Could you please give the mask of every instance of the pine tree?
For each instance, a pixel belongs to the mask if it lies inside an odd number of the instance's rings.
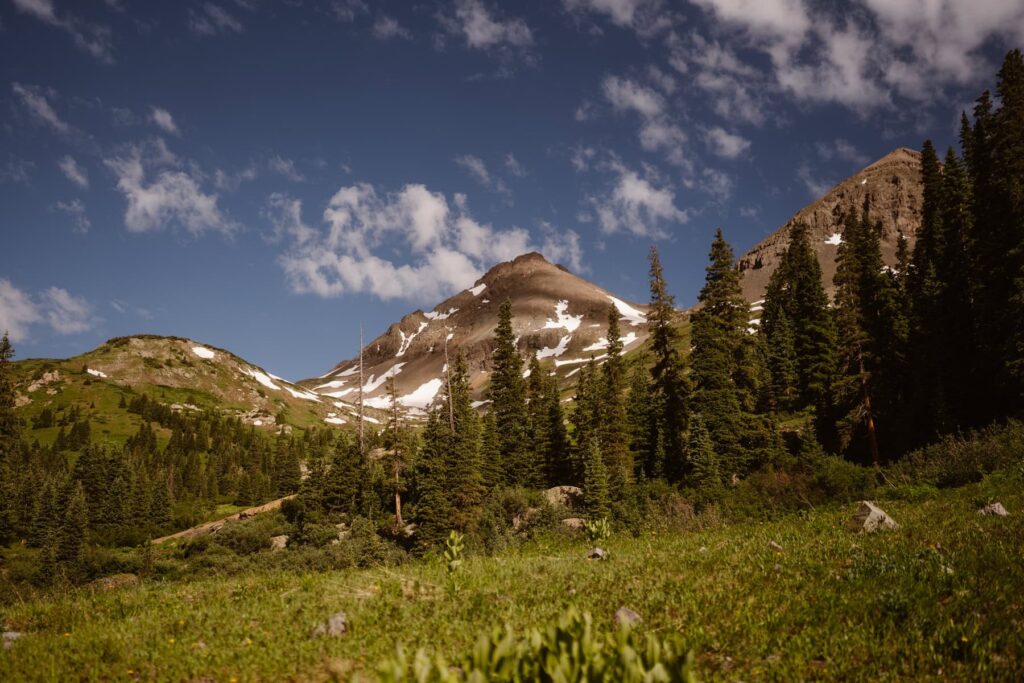
[[[449,491],[453,505],[453,527],[462,532],[472,529],[479,515],[479,509],[483,502],[484,490],[480,449],[481,429],[479,414],[473,406],[469,380],[469,374],[465,358],[461,352],[456,355],[451,376],[452,396],[455,424],[455,430],[452,436],[448,462],[449,474]]]
[[[629,441],[625,391],[627,378],[623,353],[624,347],[619,328],[620,313],[615,305],[610,305],[608,310],[607,359],[601,369],[601,417],[599,435],[602,456],[608,475],[608,481],[615,498],[619,499],[628,492],[628,485],[633,481],[634,467],[632,454],[629,450]]]
[[[451,433],[446,408],[438,406],[431,411],[423,434],[423,445],[417,465],[416,477],[417,501],[417,521],[416,544],[419,551],[430,551],[438,548],[452,528],[452,505],[449,493],[448,451],[450,447]]]
[[[586,464],[592,443],[600,444],[601,422],[601,397],[598,373],[595,361],[591,358],[589,362],[581,367],[577,375],[577,388],[573,403],[574,408],[570,417],[574,444],[572,457],[573,465],[572,484],[580,484],[584,481]]]
[[[531,361],[528,388],[528,413],[530,429],[530,438],[533,450],[541,460],[544,480],[547,486],[562,485],[571,475],[571,466],[567,450],[567,438],[561,406],[560,395],[556,378],[534,357]]]
[[[664,465],[663,458],[659,458],[656,448],[657,437],[655,419],[652,408],[650,374],[646,367],[646,355],[641,352],[635,363],[630,379],[626,408],[630,449],[636,456],[635,470],[637,474],[650,478],[658,478],[664,476]]]
[[[328,512],[340,512],[355,515],[359,510],[360,495],[363,475],[363,467],[357,444],[352,440],[339,436],[330,459],[329,466],[325,474],[322,498],[323,509]]]
[[[691,461],[693,485],[701,502],[705,503],[714,501],[721,497],[723,490],[722,474],[719,461],[711,436],[708,431],[701,413],[691,414],[688,447],[688,453]]]
[[[660,439],[660,449],[664,455],[661,461],[664,475],[672,481],[680,481],[685,471],[684,448],[683,436],[686,428],[689,388],[684,372],[683,361],[678,349],[679,333],[675,325],[674,298],[668,291],[657,250],[653,246],[650,251],[650,282],[651,302],[647,317],[650,328],[650,342],[654,356],[654,365],[651,370],[652,380],[652,408],[656,430],[655,444]],[[660,459],[656,454],[652,460]]]
[[[11,377],[11,361],[14,355],[14,350],[10,343],[8,335],[6,331],[0,341],[0,463],[12,459],[21,435],[21,421],[15,411],[15,394]]]
[[[75,482],[67,498],[64,517],[58,532],[56,560],[65,570],[70,577],[75,578],[80,576],[84,568],[83,557],[83,551],[88,540],[89,522],[88,509],[84,489],[81,482]]]
[[[482,425],[481,450],[481,470],[483,486],[487,489],[491,489],[502,484],[503,480],[503,473],[500,448],[495,418],[493,411],[488,411],[481,420]]]
[[[589,515],[593,519],[600,519],[608,516],[610,509],[608,472],[607,473],[598,439],[591,436],[583,447],[585,452],[583,479],[583,492],[584,502]]]
[[[495,349],[493,357],[493,368],[487,396],[491,402],[490,409],[494,413],[500,453],[503,465],[505,483],[510,485],[539,486],[543,484],[540,464],[529,447],[525,385],[523,379],[523,363],[516,347],[516,340],[512,326],[511,302],[507,300],[500,306],[498,323],[495,333]]]

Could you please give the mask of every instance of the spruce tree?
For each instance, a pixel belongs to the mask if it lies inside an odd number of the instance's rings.
[[[700,502],[704,504],[715,501],[721,497],[723,490],[722,473],[718,456],[712,439],[701,413],[691,414],[688,445],[688,449],[692,470],[692,481]]]
[[[455,427],[448,456],[449,480],[449,492],[453,506],[453,527],[462,532],[472,529],[478,517],[484,494],[484,488],[480,447],[481,441],[481,428],[479,415],[472,403],[468,367],[461,351],[454,360],[451,378],[452,404],[454,413]]]
[[[674,298],[668,291],[657,250],[652,246],[650,252],[650,284],[651,300],[647,318],[650,329],[650,342],[655,362],[651,370],[653,422],[656,426],[655,444],[660,440],[660,447],[655,451],[665,454],[648,459],[660,460],[664,475],[671,481],[680,481],[685,473],[684,438],[688,405],[689,389],[682,358],[679,351],[679,332],[675,325]]]
[[[359,512],[360,493],[363,476],[363,467],[357,444],[354,440],[338,436],[325,476],[322,497],[323,509],[328,512],[340,512],[352,515]]]
[[[573,403],[574,408],[570,417],[574,444],[572,457],[573,465],[572,484],[581,485],[585,478],[585,469],[591,445],[595,443],[600,447],[601,422],[601,398],[598,371],[595,361],[592,357],[589,362],[582,366],[577,374],[577,388]]]
[[[511,302],[507,300],[500,306],[498,323],[495,333],[495,349],[493,357],[493,368],[487,396],[491,402],[490,409],[494,413],[500,453],[503,465],[505,483],[510,485],[539,486],[543,483],[540,464],[529,447],[525,384],[523,378],[523,363],[515,344],[516,340],[512,326]]]
[[[627,425],[630,449],[636,456],[635,472],[647,478],[659,478],[664,476],[664,461],[658,455],[656,448],[657,436],[654,411],[652,410],[650,374],[646,367],[646,354],[642,353],[637,357],[630,377],[628,397],[626,403]]]
[[[6,331],[0,341],[0,462],[12,460],[17,444],[21,436],[21,422],[15,411],[15,395],[11,373],[11,364],[14,354],[14,350],[10,343],[8,335]]]
[[[585,453],[583,479],[583,498],[589,516],[593,519],[601,519],[608,516],[610,509],[609,480],[598,439],[592,435],[583,447]]]
[[[81,576],[84,569],[84,558],[83,551],[88,540],[89,518],[84,489],[81,482],[75,482],[67,498],[63,519],[58,530],[56,552],[56,560],[72,579],[77,578]]]
[[[628,485],[633,481],[634,467],[632,454],[629,449],[629,440],[625,393],[627,377],[623,354],[624,347],[619,328],[620,313],[614,304],[608,307],[607,358],[601,369],[601,417],[599,433],[601,452],[608,476],[608,481],[615,498],[619,499],[626,494]]]

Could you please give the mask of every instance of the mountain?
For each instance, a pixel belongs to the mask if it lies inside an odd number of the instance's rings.
[[[450,358],[461,351],[467,359],[474,393],[481,398],[490,370],[500,303],[510,300],[518,348],[527,359],[535,354],[563,379],[571,378],[590,357],[601,358],[605,350],[609,307],[614,304],[620,316],[620,330],[628,352],[639,347],[647,337],[646,306],[630,303],[550,262],[538,253],[528,253],[493,267],[471,287],[441,302],[429,312],[417,310],[405,316],[364,347],[364,403],[375,408],[388,408],[387,381],[393,375],[399,404],[413,414],[424,412],[440,394],[444,375],[446,338]],[[355,405],[358,393],[358,358],[342,361],[320,378],[301,381],[305,388],[349,406]]]
[[[920,153],[907,148],[898,148],[835,186],[822,197],[799,211],[787,222],[741,257],[738,262],[742,275],[743,291],[749,302],[762,299],[769,280],[788,245],[789,228],[795,223],[803,221],[809,226],[810,239],[822,266],[824,286],[831,292],[836,268],[835,259],[841,239],[841,223],[846,213],[855,212],[859,217],[865,197],[871,198],[871,216],[882,225],[881,247],[884,261],[890,266],[894,264],[898,233],[903,232],[912,247],[921,219],[923,186],[920,175]]]
[[[274,375],[226,350],[184,338],[147,335],[113,338],[92,351],[67,359],[27,359],[12,363],[17,405],[23,417],[32,422],[46,409],[56,414],[75,408],[91,415],[96,436],[112,442],[122,441],[137,430],[138,418],[128,413],[122,402],[127,403],[136,395],[145,394],[182,411],[212,409],[234,416],[258,428],[276,429],[280,423],[298,427],[328,424],[343,424],[349,421],[348,411],[324,398]],[[45,443],[56,437],[57,424],[33,431],[33,436]]]

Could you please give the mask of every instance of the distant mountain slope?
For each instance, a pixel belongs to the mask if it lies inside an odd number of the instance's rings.
[[[467,357],[473,387],[479,398],[488,379],[499,307],[507,299],[512,302],[513,328],[518,337],[518,346],[526,361],[533,355],[548,363],[561,379],[569,378],[591,357],[601,358],[605,351],[609,305],[615,305],[620,315],[620,329],[628,352],[639,347],[647,337],[646,306],[626,302],[604,289],[549,262],[539,253],[528,253],[494,267],[471,287],[445,300],[429,312],[413,311],[364,347],[364,397],[368,406],[387,408],[387,378],[394,376],[399,403],[412,413],[423,412],[440,394],[443,379],[445,341],[448,337],[449,357],[460,351]],[[358,394],[358,358],[342,361],[322,377],[301,382],[304,387],[330,398],[354,405]]]
[[[136,428],[120,406],[122,396],[129,403],[132,394],[144,393],[179,410],[216,409],[260,428],[277,428],[279,417],[286,424],[302,427],[329,424],[342,424],[352,421],[347,406],[337,406],[329,399],[275,376],[228,351],[184,338],[142,335],[111,339],[92,351],[67,359],[28,359],[13,363],[17,404],[24,416],[31,420],[47,407],[54,412],[77,406],[80,411],[93,412],[111,441],[133,433]],[[38,436],[52,436],[44,429]]]
[[[744,294],[749,302],[762,299],[768,282],[788,244],[788,231],[795,222],[803,221],[810,227],[810,239],[822,266],[824,285],[831,291],[835,270],[835,261],[841,230],[838,226],[846,214],[852,211],[859,215],[865,197],[870,197],[872,218],[882,223],[882,252],[885,263],[894,264],[898,232],[902,231],[912,246],[921,221],[922,189],[920,174],[920,152],[905,148],[898,148],[837,185],[819,199],[797,212],[791,219],[739,259]]]

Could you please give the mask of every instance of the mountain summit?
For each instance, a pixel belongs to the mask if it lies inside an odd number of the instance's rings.
[[[446,339],[449,357],[458,352],[464,353],[470,370],[472,387],[479,397],[489,375],[499,308],[506,299],[511,302],[517,344],[526,361],[534,355],[542,360],[549,359],[560,377],[568,377],[592,357],[600,359],[605,351],[609,306],[615,306],[621,319],[620,328],[627,350],[637,347],[647,335],[646,306],[626,302],[613,294],[532,252],[495,266],[470,287],[441,302],[431,311],[414,310],[364,347],[364,400],[367,407],[388,408],[387,381],[394,376],[398,402],[411,413],[424,412],[440,394],[444,377]],[[351,407],[358,396],[358,359],[344,360],[322,377],[301,382],[306,387]]]
[[[741,271],[743,292],[749,302],[763,298],[770,277],[788,246],[790,226],[802,221],[810,227],[809,236],[822,268],[824,284],[828,291],[832,291],[838,246],[841,242],[841,223],[848,213],[853,212],[859,216],[865,197],[870,199],[872,220],[881,223],[881,248],[884,261],[890,266],[894,264],[898,235],[902,231],[912,247],[921,219],[923,192],[920,169],[920,152],[906,148],[898,148],[835,186],[823,196],[799,211],[787,222],[741,257],[738,264]]]

